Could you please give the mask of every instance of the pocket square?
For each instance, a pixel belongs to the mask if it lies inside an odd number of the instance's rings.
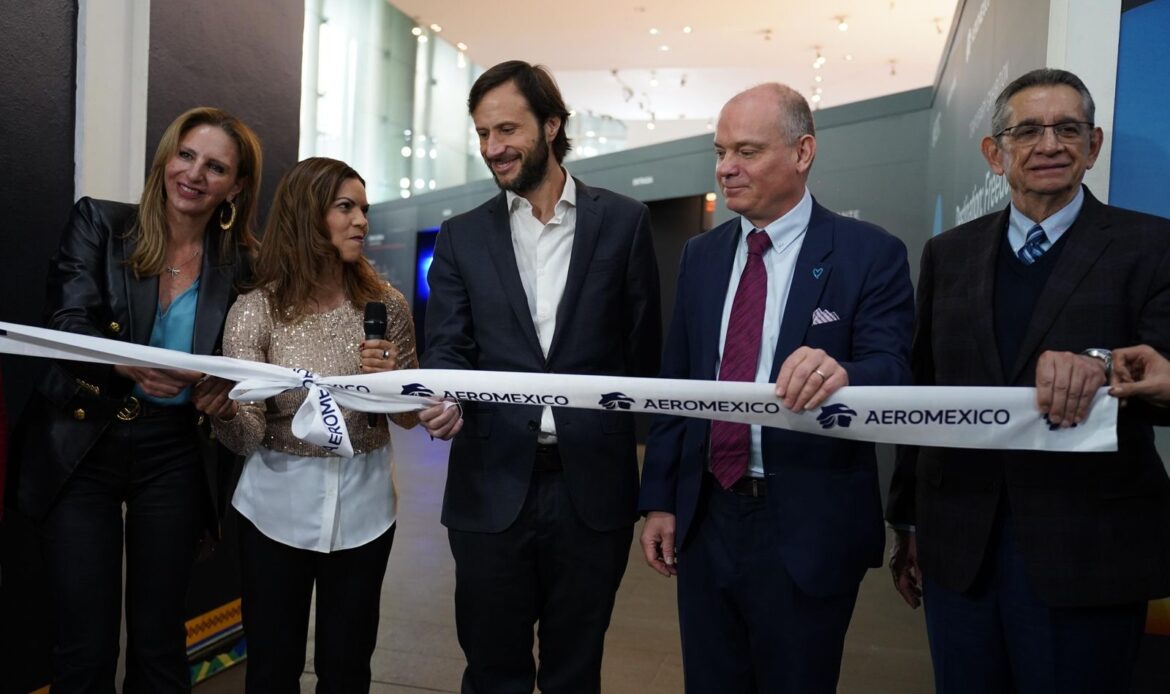
[[[820,308],[814,310],[812,317],[812,325],[814,326],[834,322],[840,320],[839,316],[834,312]]]

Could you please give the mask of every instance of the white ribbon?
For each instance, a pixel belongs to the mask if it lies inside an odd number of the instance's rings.
[[[1117,401],[1103,388],[1095,395],[1088,419],[1073,428],[1052,428],[1036,409],[1034,388],[846,386],[813,411],[791,412],[775,397],[772,384],[580,375],[454,370],[405,370],[348,376],[318,377],[306,371],[222,357],[196,355],[111,340],[0,322],[0,352],[111,364],[195,370],[236,382],[230,397],[242,401],[258,401],[290,389],[305,387],[310,391],[293,420],[294,435],[346,457],[352,456],[351,442],[338,406],[365,412],[393,413],[421,410],[438,399],[666,414],[749,423],[851,440],[943,447],[1084,452],[1116,451]]]

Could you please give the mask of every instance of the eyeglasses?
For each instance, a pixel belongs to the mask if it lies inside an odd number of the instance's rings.
[[[1088,130],[1095,125],[1089,122],[1062,122],[1053,124],[1024,124],[1006,128],[993,136],[999,138],[1006,135],[1013,143],[1026,146],[1035,144],[1041,140],[1046,129],[1051,128],[1057,140],[1062,143],[1073,144],[1081,142],[1084,138]]]

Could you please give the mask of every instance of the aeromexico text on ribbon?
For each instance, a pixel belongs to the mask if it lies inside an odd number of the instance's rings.
[[[210,357],[0,322],[0,352],[122,365],[191,369],[237,382],[230,395],[240,401],[262,400],[289,389],[308,388],[308,395],[292,421],[294,435],[345,457],[353,453],[339,406],[366,412],[394,413],[423,409],[438,399],[677,415],[749,423],[852,440],[943,447],[1090,452],[1116,450],[1117,402],[1102,389],[1096,394],[1088,419],[1074,428],[1052,429],[1036,409],[1034,388],[949,387],[846,387],[814,410],[795,414],[782,406],[770,384],[557,374],[448,370],[408,370],[349,376],[326,377],[295,369],[222,357]]]

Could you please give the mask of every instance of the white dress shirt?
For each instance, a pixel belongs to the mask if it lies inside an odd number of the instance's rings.
[[[566,173],[563,191],[547,224],[534,217],[532,203],[511,191],[506,192],[509,214],[512,242],[522,285],[543,354],[547,358],[556,327],[556,314],[564,292],[575,233],[576,217],[576,189],[574,180]],[[556,443],[556,430],[551,407],[545,406],[542,413],[538,442],[547,444]]]
[[[767,274],[767,291],[759,354],[756,370],[755,382],[771,382],[771,373],[783,315],[791,285],[797,259],[808,227],[812,209],[811,193],[806,189],[801,201],[787,213],[764,228],[773,245],[763,256]],[[741,218],[741,232],[735,254],[721,320],[718,358],[721,359],[733,302],[748,255],[747,235],[755,228],[746,218]],[[751,443],[748,474],[753,477],[764,477],[761,425],[752,425],[751,430]],[[720,366],[716,363],[716,375]]]

